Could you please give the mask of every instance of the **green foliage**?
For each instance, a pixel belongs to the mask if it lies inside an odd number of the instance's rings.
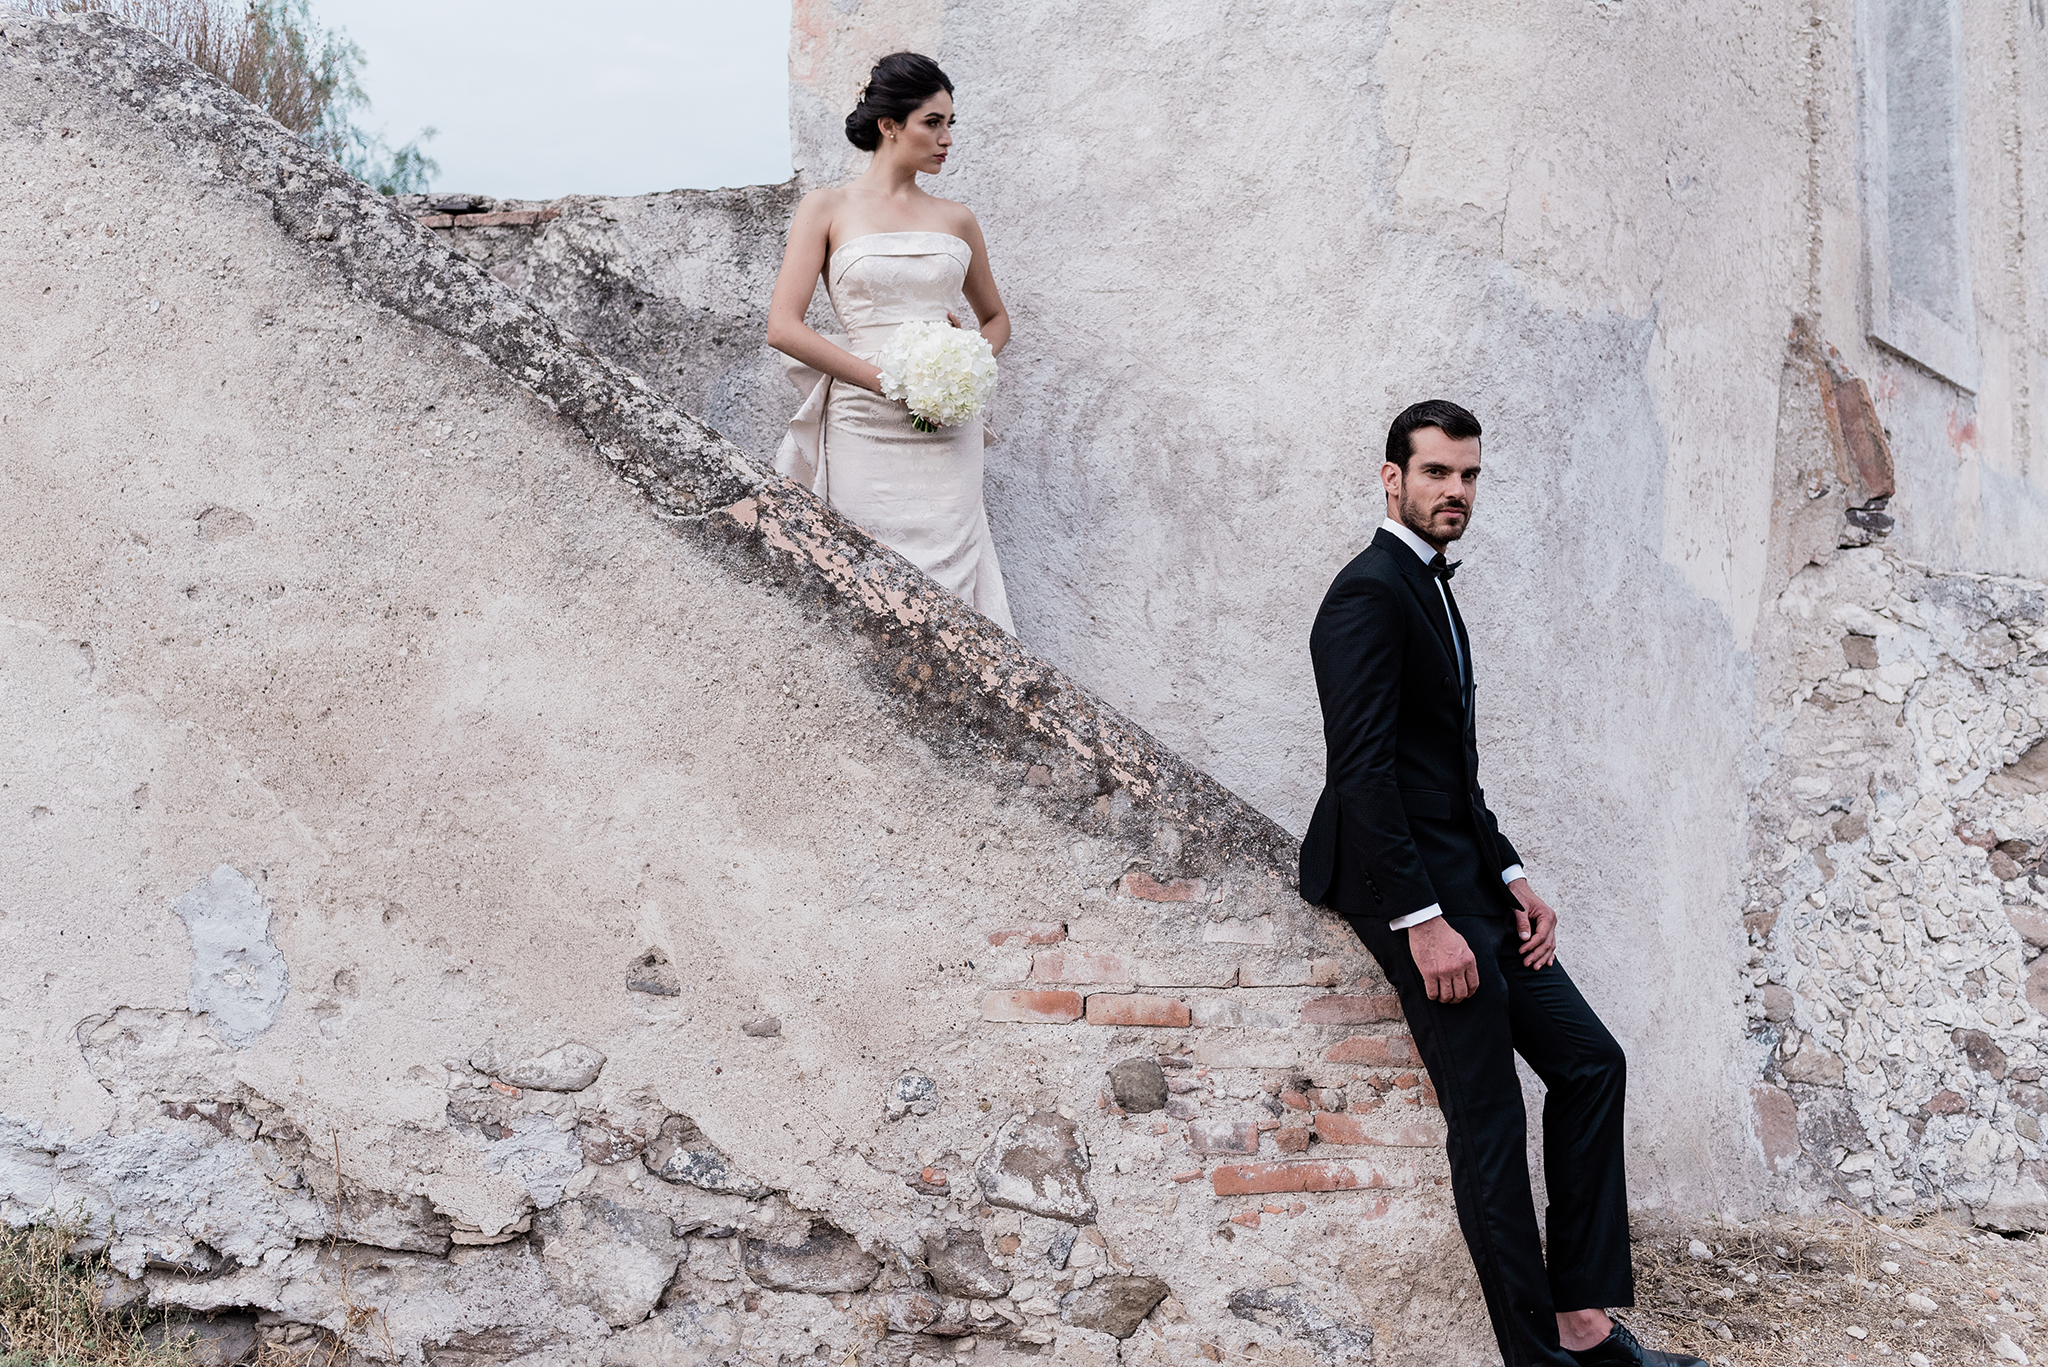
[[[424,191],[440,168],[422,148],[436,133],[429,127],[400,148],[389,148],[381,131],[369,131],[361,121],[371,108],[358,80],[366,61],[361,49],[341,31],[324,29],[311,13],[309,0],[48,0],[16,0],[36,14],[102,12],[158,38],[270,114],[280,124],[335,158],[345,170],[387,195]]]

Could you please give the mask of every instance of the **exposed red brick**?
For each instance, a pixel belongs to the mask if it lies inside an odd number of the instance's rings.
[[[1052,785],[1053,777],[1050,768],[1044,765],[1032,765],[1027,768],[1024,781],[1026,786],[1037,787],[1044,787]]]
[[[1439,1107],[1440,1103],[1436,1089],[1432,1080],[1425,1076],[1421,1083],[1421,1100],[1424,1105],[1431,1107]]]
[[[1315,1132],[1323,1142],[1344,1145],[1377,1143],[1367,1134],[1364,1121],[1359,1115],[1348,1113],[1326,1113],[1317,1114],[1314,1121]]]
[[[1262,1209],[1264,1213],[1277,1214],[1283,1214],[1287,1212],[1287,1206],[1283,1203],[1268,1202],[1263,1205]]]
[[[415,220],[422,226],[430,229],[451,227],[454,222],[454,216],[449,214],[431,214],[421,216]]]
[[[1305,1214],[1308,1208],[1305,1202],[1298,1201],[1289,1205],[1287,1210],[1290,1217]]]
[[[1367,996],[1331,995],[1308,999],[1300,1008],[1300,1018],[1303,1024],[1359,1024],[1402,1019],[1402,1011],[1398,997],[1391,993]]]
[[[1183,902],[1200,901],[1206,893],[1206,885],[1200,880],[1171,880],[1163,883],[1156,880],[1146,871],[1134,870],[1125,874],[1121,880],[1120,889],[1125,895],[1154,902]]]
[[[1212,1174],[1212,1188],[1218,1196],[1338,1191],[1383,1184],[1383,1179],[1376,1174],[1368,1181],[1361,1181],[1356,1170],[1348,1164],[1317,1162],[1273,1162],[1224,1165],[1218,1166]]]
[[[998,1253],[1005,1256],[1014,1255],[1021,1247],[1022,1240],[1020,1236],[1013,1234],[1005,1234],[997,1237],[994,1242]]]
[[[1230,1222],[1238,1225],[1257,1228],[1261,1222],[1261,1214],[1257,1211],[1246,1211],[1230,1216]]]
[[[523,1094],[521,1089],[494,1079],[490,1083],[491,1089],[507,1097],[520,1098]]]
[[[1418,1079],[1416,1074],[1412,1072],[1404,1072],[1393,1077],[1392,1086],[1399,1091],[1411,1088],[1417,1085]]]
[[[1115,953],[1063,950],[1043,950],[1034,954],[1032,977],[1038,981],[1081,984],[1132,984],[1136,978],[1136,963]]]
[[[1200,1168],[1172,1175],[1170,1180],[1176,1183],[1186,1183],[1192,1181],[1199,1180],[1204,1174]]]
[[[1310,961],[1309,970],[1309,985],[1319,987],[1334,987],[1341,981],[1341,969],[1339,961],[1334,958],[1317,958]]]
[[[1089,995],[1086,1002],[1086,1017],[1089,1024],[1105,1025],[1178,1028],[1190,1025],[1190,1011],[1185,1003],[1169,998],[1137,994],[1098,994]]]
[[[1280,1128],[1281,1120],[1268,1118],[1257,1120],[1255,1123],[1258,1130],[1263,1132]]]
[[[1359,1035],[1334,1043],[1325,1053],[1325,1060],[1333,1062],[1351,1062],[1379,1066],[1419,1062],[1411,1037],[1404,1034],[1382,1037]]]
[[[1283,1153],[1303,1153],[1309,1148],[1311,1132],[1309,1126],[1282,1126],[1275,1133],[1276,1148]]]
[[[1352,1113],[1324,1113],[1315,1116],[1314,1129],[1323,1142],[1339,1145],[1413,1147],[1433,1147],[1443,1142],[1441,1133],[1435,1122],[1415,1121],[1387,1128],[1383,1121],[1378,1133],[1370,1131],[1362,1118]]]
[[[1065,925],[1058,922],[1033,922],[1026,925],[1002,929],[990,934],[987,940],[991,946],[1000,946],[1014,942],[1028,945],[1045,945],[1059,943],[1066,939]]]
[[[1940,1115],[1958,1114],[1966,1108],[1966,1102],[1960,1095],[1951,1090],[1944,1089],[1935,1093],[1925,1105],[1926,1110],[1931,1114]]]
[[[1291,1089],[1280,1093],[1278,1098],[1283,1105],[1293,1109],[1302,1110],[1310,1110],[1311,1103],[1308,1097],[1299,1092]]]
[[[982,1020],[994,1022],[1065,1024],[1080,1019],[1083,1013],[1083,1003],[1080,994],[1070,991],[1032,990],[993,991],[985,997],[982,1009]]]
[[[1251,1154],[1257,1153],[1259,1132],[1254,1122],[1219,1119],[1206,1119],[1189,1122],[1189,1141],[1191,1151],[1197,1154],[1234,1153]]]

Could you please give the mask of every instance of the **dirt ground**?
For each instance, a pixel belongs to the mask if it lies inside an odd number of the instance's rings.
[[[1838,1207],[1808,1219],[1775,1215],[1742,1223],[1637,1219],[1634,1237],[1639,1307],[1622,1315],[1648,1346],[1695,1354],[1724,1367],[1830,1367],[1851,1362],[1937,1367],[2008,1363],[2048,1364],[2048,1238],[1975,1230],[1960,1219],[1942,1216],[1886,1224]]]

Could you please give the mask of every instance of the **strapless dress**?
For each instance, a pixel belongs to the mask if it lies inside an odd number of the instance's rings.
[[[1014,629],[983,500],[984,428],[980,417],[926,434],[912,427],[906,405],[791,362],[791,374],[806,394],[776,455],[777,472],[805,485],[866,531],[1012,635]],[[872,363],[900,324],[915,320],[944,320],[971,263],[970,244],[947,233],[891,232],[865,235],[842,244],[826,262],[826,291],[844,332],[846,349]]]

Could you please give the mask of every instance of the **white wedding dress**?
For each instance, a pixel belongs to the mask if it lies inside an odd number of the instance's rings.
[[[983,425],[980,418],[925,434],[912,427],[906,405],[791,362],[792,377],[806,393],[776,456],[776,471],[805,485],[882,543],[892,548],[1009,633],[1015,633],[983,501]],[[971,247],[961,238],[931,231],[868,234],[843,243],[826,262],[825,286],[852,353],[873,362],[897,326],[913,320],[944,320],[971,263]]]

